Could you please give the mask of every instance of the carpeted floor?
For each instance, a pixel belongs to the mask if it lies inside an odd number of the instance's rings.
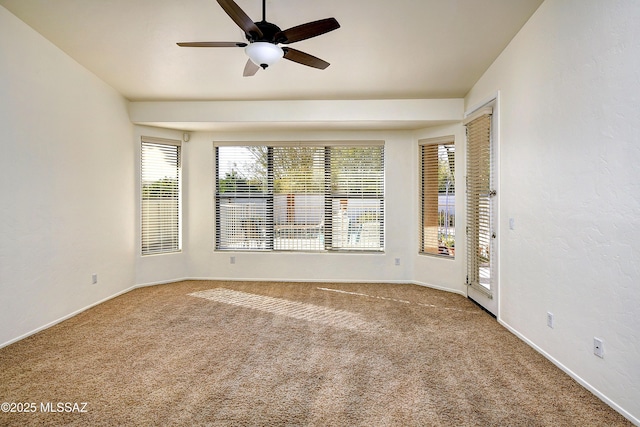
[[[614,426],[631,424],[496,322],[475,305],[461,296],[412,285],[189,281],[135,290],[102,304],[56,326],[0,350],[0,402],[17,402],[11,409],[36,412],[0,413],[0,425],[153,425],[432,426]]]

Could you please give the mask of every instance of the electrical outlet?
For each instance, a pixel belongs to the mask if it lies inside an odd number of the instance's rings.
[[[593,342],[594,350],[594,354],[599,357],[602,358],[604,357],[604,353],[603,342],[602,340],[596,337],[595,336]]]
[[[91,278],[92,282],[90,283],[94,284],[97,284],[98,282],[98,276],[95,272],[94,274],[92,274]]]
[[[548,327],[553,329],[554,327],[554,317],[553,313],[549,312],[547,312],[547,325]]]
[[[235,256],[231,256],[230,259],[230,264],[235,264],[236,262],[236,258]]]
[[[398,266],[400,265],[400,258],[395,258],[395,265]]]

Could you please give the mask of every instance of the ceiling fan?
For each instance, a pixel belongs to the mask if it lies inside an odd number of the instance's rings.
[[[243,76],[254,76],[260,68],[265,69],[283,57],[291,61],[314,68],[323,69],[327,68],[330,64],[323,60],[307,53],[288,47],[280,47],[279,44],[289,44],[318,36],[336,29],[341,26],[334,17],[306,23],[282,31],[277,25],[266,21],[266,9],[265,0],[262,1],[263,16],[261,21],[255,22],[232,0],[216,0],[229,16],[244,32],[248,43],[242,42],[180,42],[176,45],[183,47],[244,47],[249,58],[245,66]]]

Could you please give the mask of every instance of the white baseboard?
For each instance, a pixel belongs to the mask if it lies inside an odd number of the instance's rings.
[[[412,281],[390,280],[336,280],[320,279],[316,280],[283,278],[244,278],[212,277],[184,277],[167,280],[137,284],[84,307],[35,329],[1,344],[0,348],[5,347],[28,337],[42,331],[71,318],[91,308],[116,297],[138,288],[167,284],[189,280],[231,281],[261,281],[266,282],[270,281],[291,282],[330,283],[378,283],[383,284],[387,283],[394,284],[404,284],[408,283],[440,290],[458,293],[465,296],[463,293],[454,290],[425,283]]]
[[[414,281],[409,282],[412,284],[438,290],[457,294],[467,298],[467,295],[465,291],[461,290],[453,289],[424,282]]]
[[[424,282],[409,280],[392,280],[360,279],[356,280],[352,279],[314,279],[302,278],[298,279],[286,278],[240,278],[236,277],[232,278],[226,277],[193,277],[179,280],[198,280],[221,281],[235,281],[282,282],[297,282],[320,283],[369,283],[392,284],[411,284],[453,293],[458,294],[466,298],[467,296],[464,291],[453,289]]]
[[[498,318],[499,323],[512,333],[542,355],[560,369],[600,399],[635,425],[640,427],[640,419],[638,419],[622,408],[593,386],[570,369],[561,363],[535,344],[504,321]]]
[[[275,282],[295,282],[318,283],[375,283],[406,284],[412,282],[405,280],[376,280],[360,279],[356,280],[352,279],[347,279],[343,280],[339,279],[320,279],[298,278],[257,278],[253,277],[247,278],[235,277],[231,278],[227,277],[193,277],[185,280],[197,280],[220,281],[228,281],[232,282],[237,281]]]
[[[0,344],[0,349],[19,341],[53,326],[71,318],[91,308],[116,297],[131,291],[138,286],[132,286],[117,293],[102,299],[87,306],[77,310],[71,313],[35,329],[10,340],[4,343]]]
[[[186,278],[177,278],[169,280],[166,280],[154,282],[150,282],[138,284],[137,284],[130,290],[134,289],[148,287],[152,286],[169,284],[183,281],[192,280],[202,280],[200,279],[196,279],[190,278],[184,277]]]

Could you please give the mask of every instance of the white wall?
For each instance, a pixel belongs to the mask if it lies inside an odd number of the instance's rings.
[[[454,135],[457,146],[457,182],[464,182],[464,128],[459,124],[430,128],[415,132],[407,131],[368,131],[240,132],[192,132],[190,141],[183,144],[183,249],[181,253],[141,257],[138,253],[136,265],[136,283],[140,285],[162,283],[186,278],[225,279],[344,281],[411,282],[465,294],[464,277],[464,241],[458,242],[456,260],[418,255],[418,190],[418,139]],[[386,224],[384,253],[274,253],[214,251],[214,167],[213,144],[214,140],[223,141],[282,141],[385,140]],[[136,146],[141,135],[180,139],[180,132],[148,127],[136,126]],[[459,190],[456,201],[462,210],[464,204],[464,192]],[[464,230],[464,217],[459,215],[458,230]],[[230,256],[235,256],[235,264],[230,263]],[[400,258],[400,266],[395,265],[395,258]]]
[[[133,138],[131,143],[135,151],[135,175],[132,183],[135,188],[136,209],[135,222],[135,233],[134,237],[135,245],[135,284],[140,285],[149,285],[172,282],[190,277],[188,270],[189,263],[188,258],[190,251],[189,237],[186,231],[190,228],[189,218],[186,214],[189,204],[191,190],[188,171],[192,168],[186,155],[190,150],[189,143],[183,142],[181,150],[183,154],[181,158],[183,172],[182,181],[182,210],[183,214],[182,223],[183,231],[182,251],[174,253],[141,256],[141,216],[140,194],[141,136],[170,139],[181,141],[183,132],[179,131],[145,126],[135,126]]]
[[[369,100],[284,100],[262,101],[173,101],[166,102],[142,101],[131,102],[129,107],[131,121],[136,124],[155,126],[159,124],[169,124],[182,123],[186,129],[201,129],[200,124],[210,122],[252,126],[267,127],[280,123],[286,123],[294,126],[299,124],[316,123],[329,128],[334,122],[359,124],[361,129],[363,124],[371,124],[371,128],[380,129],[397,129],[398,124],[408,124],[412,127],[425,127],[461,120],[464,99],[458,98],[454,99],[399,99]],[[394,127],[381,127],[382,123]]]
[[[139,125],[158,126],[162,125],[196,129],[202,129],[202,122],[218,122],[247,130],[240,132],[192,132],[190,141],[183,145],[184,172],[186,199],[184,205],[184,243],[182,254],[138,258],[136,284],[151,284],[183,278],[264,279],[340,281],[414,282],[413,272],[418,250],[417,197],[417,144],[414,131],[274,131],[263,131],[274,123],[285,123],[296,129],[301,124],[316,123],[331,129],[336,124],[377,129],[387,126],[455,123],[462,119],[464,104],[462,99],[410,100],[336,100],[165,102],[132,102],[129,107],[131,120]],[[214,251],[214,219],[213,140],[226,141],[286,141],[385,140],[385,253],[271,253]],[[426,284],[462,293],[460,274],[449,274],[461,261],[433,259],[422,263],[419,283]],[[421,131],[420,135],[428,135],[438,131],[461,132],[459,125],[438,128],[434,131]],[[235,256],[236,264],[230,264],[230,256]],[[395,265],[395,258],[400,258],[400,266]],[[262,131],[248,131],[258,128]]]
[[[547,0],[469,93],[465,102],[469,108],[500,89],[500,131],[501,233],[499,237],[501,274],[500,321],[543,352],[636,423],[640,423],[640,171],[640,116],[638,112],[640,97],[640,3],[632,0],[614,2],[597,0]],[[601,359],[593,355],[593,336],[604,339],[605,357]],[[555,315],[555,329],[547,328],[545,318],[548,310]],[[515,230],[508,230],[509,217],[515,220]]]
[[[134,152],[131,144],[132,126],[128,118],[126,100],[110,87],[82,67],[6,10],[0,7],[0,184],[0,338],[1,346],[81,309],[131,287],[134,283]],[[98,273],[98,284],[91,285],[92,273]]]
[[[411,220],[415,209],[414,161],[416,148],[411,132],[397,132],[350,132],[240,133],[194,133],[184,148],[184,156],[190,167],[185,172],[189,182],[189,201],[184,210],[189,226],[185,237],[189,242],[189,272],[192,277],[230,279],[264,279],[341,281],[407,282],[411,280],[412,262],[417,246],[416,233],[405,225]],[[213,140],[228,141],[256,141],[385,140],[386,184],[386,251],[378,254],[286,253],[214,252],[214,209],[213,198],[214,190],[213,173],[214,167]],[[395,258],[401,258],[401,266],[394,265]],[[229,259],[233,255],[236,259],[236,264],[230,264]],[[404,186],[406,191],[397,191]]]
[[[415,249],[412,254],[414,258],[414,267],[411,277],[413,282],[431,287],[459,293],[466,296],[466,244],[465,240],[466,234],[465,201],[466,137],[464,128],[461,124],[440,126],[421,130],[414,133],[414,137],[416,141],[414,157],[415,163],[413,169],[415,173],[414,181],[416,186],[415,195],[415,205],[412,217],[406,220],[414,224],[415,233],[419,232],[420,223],[419,216],[420,202],[418,198],[420,189],[418,143],[423,140],[448,136],[453,136],[455,144],[455,169],[456,191],[455,201],[456,207],[456,239],[455,246],[456,250],[454,258],[442,257],[418,254],[419,241],[417,238]]]

